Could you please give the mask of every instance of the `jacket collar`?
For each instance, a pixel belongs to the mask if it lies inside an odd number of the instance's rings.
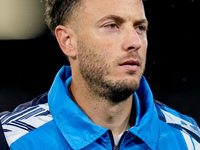
[[[149,86],[145,78],[146,77],[142,77],[139,88],[134,95],[135,102],[136,104],[136,108],[141,110],[137,110],[137,112],[136,123],[134,127],[129,130],[131,132],[136,135],[141,139],[152,149],[156,149],[157,141],[158,143],[159,129],[158,120],[159,120],[158,116],[154,102],[153,96]]]
[[[80,109],[70,98],[68,91],[69,90],[65,88],[65,81],[68,86],[71,82],[71,68],[69,67],[62,67],[60,71],[59,71],[49,92],[48,96],[48,100],[50,111],[56,124],[64,137],[72,148],[75,149],[81,149],[85,147],[103,135],[107,130],[108,129],[99,126],[93,123],[92,122]]]
[[[71,68],[64,66],[60,70],[57,74],[50,90],[48,94],[48,100],[50,111],[53,117],[55,122],[62,134],[69,144],[73,149],[81,149],[85,147],[93,142],[99,138],[108,131],[107,129],[99,126],[93,123],[70,98],[67,87],[71,84]],[[138,90],[134,95],[134,97],[137,109],[137,114],[136,123],[134,127],[128,130],[135,135],[136,135],[148,145],[151,149],[155,149],[158,137],[158,116],[154,105],[153,98],[152,94],[148,85],[144,77],[142,77],[140,86]]]

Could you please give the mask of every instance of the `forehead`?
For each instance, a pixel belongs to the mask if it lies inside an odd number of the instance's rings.
[[[95,18],[102,17],[108,15],[117,15],[123,17],[135,18],[138,17],[138,19],[146,19],[144,10],[143,3],[141,0],[82,0],[81,12],[80,13],[82,17],[86,18],[90,16],[92,16],[97,17]]]

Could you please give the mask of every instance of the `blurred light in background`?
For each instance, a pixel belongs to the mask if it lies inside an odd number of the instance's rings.
[[[46,27],[44,19],[44,4],[40,2],[42,1],[40,0],[0,0],[0,39],[4,40],[9,39],[30,39],[35,38],[39,36],[45,31]]]

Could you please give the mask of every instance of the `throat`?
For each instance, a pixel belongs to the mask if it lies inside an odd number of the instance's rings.
[[[134,125],[136,116],[135,115],[135,106],[133,102],[133,97],[132,95],[127,99],[123,101],[116,103],[103,98],[104,97],[98,97],[90,93],[86,92],[84,92],[89,94],[79,93],[76,92],[80,91],[76,89],[80,87],[78,87],[74,89],[73,86],[69,86],[69,91],[71,98],[77,105],[88,117],[92,122],[100,126],[107,128],[107,129],[112,131],[113,135],[114,138],[123,133],[129,129]]]
[[[136,113],[134,104],[132,107],[132,98],[129,99],[115,106],[111,107],[105,107],[104,110],[100,110],[99,112],[99,118],[97,118],[98,116],[94,116],[90,119],[96,124],[99,125],[108,129],[112,131],[113,135],[114,138],[118,136],[122,133],[123,133],[129,129],[133,126],[134,126],[136,116],[135,115]],[[101,108],[103,108],[102,106]]]

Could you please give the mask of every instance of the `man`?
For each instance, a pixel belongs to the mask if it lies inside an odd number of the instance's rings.
[[[1,117],[1,121],[5,136],[10,149],[42,149],[55,149],[64,150],[75,149],[94,150],[141,149],[149,149],[158,150],[162,149],[171,150],[175,150],[200,149],[200,131],[198,126],[192,118],[185,116],[170,108],[160,103],[153,100],[153,96],[145,78],[142,75],[144,71],[145,65],[147,45],[147,38],[146,33],[148,25],[144,10],[143,4],[141,0],[78,0],[71,1],[65,0],[47,0],[46,8],[47,22],[50,28],[55,35],[64,54],[68,57],[71,67],[62,66],[55,79],[49,92],[42,95],[30,102],[21,105],[12,113],[4,113]]]

